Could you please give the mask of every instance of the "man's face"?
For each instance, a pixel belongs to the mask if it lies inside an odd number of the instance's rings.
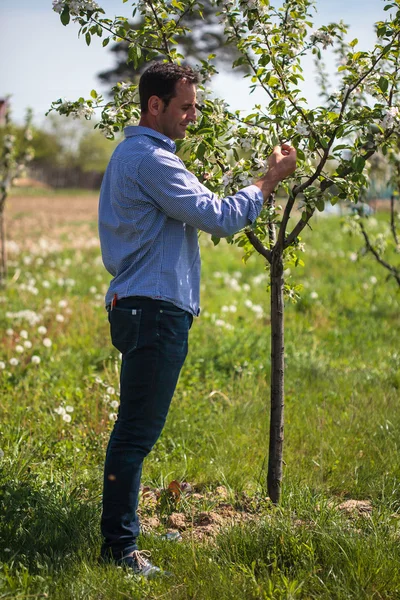
[[[176,95],[171,100],[166,108],[162,100],[162,109],[156,118],[159,131],[173,140],[178,139],[183,139],[186,133],[186,129],[188,125],[196,120],[196,88],[194,84],[189,83],[185,80],[179,80],[176,84],[175,91]]]

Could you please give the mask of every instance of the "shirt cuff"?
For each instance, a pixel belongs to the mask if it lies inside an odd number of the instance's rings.
[[[258,186],[253,184],[242,189],[241,189],[239,193],[244,193],[249,201],[249,207],[248,218],[251,224],[256,220],[260,213],[262,209],[264,201],[263,193]]]

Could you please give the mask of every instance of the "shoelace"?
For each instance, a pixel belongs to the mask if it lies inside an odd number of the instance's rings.
[[[136,550],[132,552],[130,556],[134,558],[140,570],[150,565],[148,558],[151,556],[151,552],[146,550],[138,551],[140,550]]]

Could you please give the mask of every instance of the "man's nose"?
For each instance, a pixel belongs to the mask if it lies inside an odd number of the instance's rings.
[[[197,119],[197,114],[196,109],[194,106],[193,109],[190,110],[188,114],[189,119],[193,122],[195,122]]]

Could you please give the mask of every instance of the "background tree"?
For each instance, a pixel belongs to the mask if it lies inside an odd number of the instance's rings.
[[[301,264],[301,233],[317,210],[324,210],[325,202],[335,203],[344,198],[357,203],[361,192],[368,186],[367,161],[379,148],[386,149],[400,128],[399,119],[393,104],[399,83],[397,62],[399,54],[400,18],[398,12],[400,0],[385,0],[388,19],[376,25],[377,40],[373,50],[357,50],[357,39],[346,44],[347,27],[341,22],[313,29],[313,2],[309,0],[286,0],[277,8],[266,0],[216,0],[227,42],[236,46],[240,56],[232,66],[248,65],[249,92],[259,86],[265,93],[265,104],[256,106],[251,114],[232,113],[223,101],[210,99],[207,81],[217,71],[211,59],[201,60],[200,66],[202,101],[201,114],[189,137],[178,144],[190,167],[214,192],[224,196],[248,184],[265,171],[265,159],[275,145],[290,141],[298,150],[298,169],[291,179],[281,183],[280,192],[286,196],[285,206],[277,206],[272,195],[256,223],[229,240],[244,248],[246,260],[255,250],[261,255],[270,274],[271,310],[271,406],[269,458],[267,484],[272,502],[279,502],[281,490],[284,413],[284,297],[296,300],[299,287],[284,277],[285,266]],[[111,20],[103,17],[104,12],[95,2],[55,0],[54,6],[66,26],[72,16],[89,43],[93,34],[118,42],[121,38],[129,42],[129,57],[136,65],[145,49],[150,60],[161,55],[168,61],[180,61],[184,58],[177,48],[177,38],[189,32],[182,18],[189,12],[202,11],[202,3],[159,0],[140,1],[136,9],[143,18],[141,28],[132,32],[128,21],[120,17]],[[70,102],[56,101],[52,107],[60,113],[91,117],[97,107],[103,110],[99,126],[109,137],[139,117],[135,85],[119,84],[113,87],[113,99],[106,103],[93,89],[91,98]],[[335,46],[343,59],[338,71],[338,92],[330,92],[322,105],[310,109],[301,91],[303,57],[310,52],[318,58],[329,45]],[[238,151],[247,152],[246,158],[239,159]]]
[[[202,10],[194,12],[189,9],[182,19],[190,29],[186,35],[177,36],[176,41],[188,64],[194,64],[199,61],[206,60],[210,54],[215,54],[215,64],[220,68],[230,68],[232,61],[238,58],[238,53],[235,45],[227,43],[221,21],[217,14],[218,8],[211,1],[204,1]],[[137,59],[134,65],[130,59],[130,44],[129,37],[111,46],[110,51],[115,55],[116,65],[112,69],[101,72],[98,76],[101,81],[113,86],[120,82],[137,82],[137,77],[149,60],[149,53],[148,49],[143,49],[141,56]],[[144,26],[144,17],[140,14],[138,22],[129,21],[131,31],[138,31]],[[163,60],[164,54],[160,53],[155,59]],[[242,70],[246,71],[247,67],[243,65]]]
[[[7,198],[11,187],[16,177],[22,175],[26,166],[33,158],[33,151],[31,146],[32,134],[31,126],[32,116],[32,112],[28,109],[25,120],[25,126],[22,131],[18,130],[12,123],[10,115],[10,105],[7,103],[4,126],[0,130],[0,147],[1,151],[0,160],[0,286],[5,285],[7,273],[6,237],[4,211]]]
[[[400,235],[399,231],[400,219],[400,214],[398,210],[398,205],[400,189],[400,151],[398,139],[392,137],[390,146],[386,148],[386,156],[379,153],[375,155],[377,159],[370,166],[370,173],[384,181],[392,190],[390,196],[389,222],[378,223],[375,218],[371,219],[371,213],[362,209],[354,211],[352,215],[345,220],[344,227],[351,235],[361,235],[364,244],[358,256],[368,255],[374,258],[387,274],[388,281],[395,281],[400,288],[400,261],[395,259],[400,253]]]

